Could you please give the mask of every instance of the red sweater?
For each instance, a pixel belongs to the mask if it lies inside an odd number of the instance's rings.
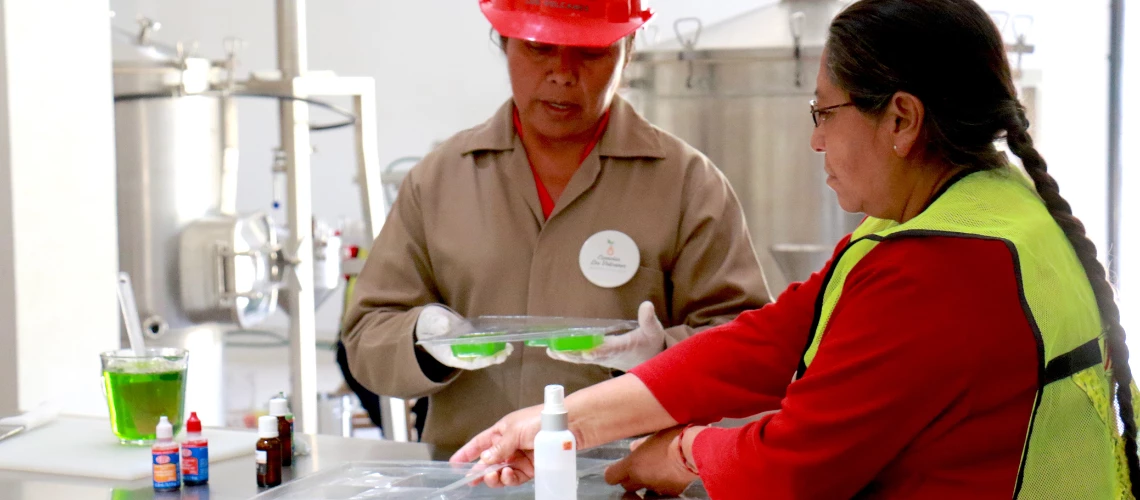
[[[814,361],[802,379],[790,383],[806,346],[823,277],[819,272],[802,284],[792,284],[772,305],[742,314],[734,321],[691,337],[632,371],[678,422],[712,422],[727,417],[740,418],[770,410],[780,409],[740,429],[705,429],[694,442],[693,458],[713,499],[971,498],[1011,498],[1036,391],[1038,367],[1035,339],[1020,303],[1011,254],[1002,242],[943,237],[888,240],[871,251],[850,273]]]

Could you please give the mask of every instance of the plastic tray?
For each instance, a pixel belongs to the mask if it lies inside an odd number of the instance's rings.
[[[467,480],[473,480],[483,473],[497,468],[480,467],[476,469],[474,464],[455,465],[444,462],[414,461],[379,461],[348,463],[319,472],[266,491],[253,498],[259,499],[304,500],[425,499],[447,499],[468,498],[468,492],[474,488],[467,484]]]
[[[465,481],[460,486],[445,490],[457,481],[475,478],[479,474],[472,472],[473,464],[454,465],[443,462],[414,461],[356,462],[339,465],[267,490],[253,498],[260,500],[378,500],[399,499],[403,500],[514,499],[534,499],[533,482],[510,488],[492,489],[482,485],[472,487]],[[617,500],[625,497],[622,487],[607,485],[602,476],[605,467],[613,461],[608,459],[586,458],[580,456],[578,460],[579,479],[578,496],[580,500],[594,499]],[[697,483],[681,499],[703,499],[707,496]]]
[[[508,342],[524,342],[528,345],[546,347],[558,351],[582,351],[596,348],[602,344],[606,334],[630,331],[638,326],[637,321],[605,319],[528,316],[479,316],[446,336],[419,340],[420,345],[449,345],[456,357],[475,357],[492,355],[503,350]]]

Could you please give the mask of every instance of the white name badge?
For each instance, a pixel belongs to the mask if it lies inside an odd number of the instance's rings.
[[[607,288],[616,288],[630,281],[636,273],[640,264],[640,257],[639,250],[635,242],[627,235],[621,232],[612,230],[607,230],[596,233],[586,240],[581,249],[579,259],[580,267],[587,280],[600,287]]]

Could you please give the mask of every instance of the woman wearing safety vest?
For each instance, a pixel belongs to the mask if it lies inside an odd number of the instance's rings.
[[[653,15],[636,0],[571,0],[547,1],[479,0],[478,5],[500,37],[510,76],[512,96],[487,122],[453,136],[425,157],[408,175],[360,274],[342,331],[350,373],[373,393],[408,398],[430,396],[424,440],[449,453],[511,411],[541,403],[545,384],[562,384],[570,392],[610,379],[701,330],[727,322],[770,301],[739,203],[723,175],[697,150],[646,122],[616,93],[633,44],[634,32]],[[467,319],[485,315],[528,315],[638,320],[639,328],[606,338],[604,346],[581,354],[508,344],[503,351],[476,358],[456,357],[447,346],[421,346],[416,341],[446,334]],[[589,252],[605,253],[623,272],[614,273],[579,258]]]
[[[791,285],[774,303],[680,343],[622,377],[572,394],[565,402],[580,449],[656,431],[605,473],[608,482],[676,495],[699,476],[713,499],[955,498],[1094,499],[1134,498],[1138,479],[1132,383],[1125,340],[1113,294],[1095,250],[1033,145],[1024,108],[1018,102],[1001,36],[986,12],[971,0],[859,0],[832,22],[811,109],[816,127],[810,146],[826,155],[827,178],[844,209],[870,215],[856,231],[839,243],[829,264],[805,282]],[[533,476],[529,450],[539,423],[537,408],[515,412],[475,438],[452,458],[457,461],[510,462],[510,467],[483,477],[492,486],[519,484]],[[704,426],[723,418],[763,413],[760,419],[736,430]],[[1013,167],[993,143],[1004,141],[1025,167]]]

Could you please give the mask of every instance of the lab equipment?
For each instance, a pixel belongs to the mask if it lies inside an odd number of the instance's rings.
[[[132,285],[129,274],[120,271],[118,281],[118,300],[125,328],[127,331],[129,342],[129,346],[136,356],[141,356],[145,355],[145,346]]]
[[[181,482],[179,458],[179,445],[173,442],[173,433],[171,424],[168,419],[164,414],[160,418],[155,430],[156,440],[151,449],[152,457],[152,479],[154,491],[178,491],[181,487]]]
[[[281,443],[281,462],[282,466],[292,466],[294,451],[293,438],[293,429],[292,422],[286,417],[289,413],[288,408],[288,401],[283,397],[277,397],[270,400],[269,407],[269,415],[276,418],[278,429],[278,438]]]
[[[209,476],[209,462],[208,439],[201,435],[201,423],[197,416],[196,412],[192,412],[185,426],[187,433],[182,444],[182,469],[183,481],[186,486],[194,486],[207,484]]]
[[[278,436],[278,418],[267,415],[259,418],[259,439],[256,444],[256,479],[259,487],[273,487],[282,483],[282,444]]]
[[[576,437],[568,429],[568,415],[564,403],[564,388],[560,385],[553,384],[545,387],[544,404],[541,415],[541,429],[534,438],[535,500],[577,500]]]
[[[251,326],[273,312],[277,296],[261,271],[270,257],[264,243],[273,237],[247,228],[261,222],[235,213],[238,160],[236,106],[231,96],[209,92],[211,85],[227,85],[235,57],[215,62],[154,40],[152,21],[141,19],[145,37],[114,27],[113,74],[117,176],[119,266],[132,277],[138,308],[137,319],[150,346],[194,349],[194,377],[186,389],[190,403],[208,419],[223,415],[226,387],[221,371],[223,363],[222,332],[237,322]],[[260,253],[259,257],[233,255],[248,250]],[[252,294],[264,291],[271,293],[261,298]],[[256,240],[245,239],[252,232]]]
[[[182,349],[164,348],[147,348],[143,356],[136,356],[132,350],[113,351],[101,353],[103,387],[107,401],[112,430],[122,444],[144,444],[156,439],[155,429],[163,415],[173,418],[174,432],[178,432],[182,426],[187,370],[188,352]]]
[[[212,268],[225,264],[239,272],[255,263],[247,258],[218,255],[205,267],[195,267],[195,272],[185,276],[179,244],[182,231],[193,222],[206,217],[233,213],[236,184],[236,149],[236,144],[227,142],[236,132],[231,97],[205,92],[225,77],[225,65],[202,58],[155,50],[157,41],[133,46],[118,37],[113,70],[115,105],[120,267],[134,277],[143,328],[153,337],[201,323],[182,307],[178,286],[169,286],[180,278],[192,281],[213,276]],[[237,309],[236,300],[217,297],[207,303],[214,309]],[[241,314],[218,314],[228,323]],[[194,251],[216,253],[215,247],[203,247]],[[179,93],[185,94],[177,98],[159,98]]]
[[[283,304],[289,316],[292,386],[297,424],[306,432],[316,432],[316,365],[315,307],[339,285],[339,245],[332,234],[313,234],[309,132],[347,126],[355,132],[358,182],[367,235],[374,239],[384,216],[375,124],[375,84],[372,78],[338,77],[326,72],[309,72],[306,63],[305,0],[276,0],[278,72],[252,72],[248,81],[236,79],[240,41],[226,39],[224,59],[206,59],[180,43],[164,44],[153,40],[158,24],[142,18],[139,34],[114,27],[114,84],[118,177],[120,268],[136,278],[142,330],[160,345],[183,347],[195,343],[195,363],[204,365],[199,388],[190,387],[195,406],[206,415],[224,415],[221,338],[223,330],[256,326]],[[278,202],[283,202],[288,231],[281,234],[266,214],[237,214],[237,99],[249,96],[279,100],[281,144]],[[323,107],[348,118],[330,125],[309,124],[309,106]],[[348,112],[319,99],[327,95],[352,98],[352,110]]]
[[[271,219],[265,214],[242,216],[220,214],[204,216],[183,226],[178,239],[180,296],[181,311],[189,321],[201,323],[235,324],[242,328],[249,328],[262,322],[276,310],[281,269],[272,250],[278,247],[278,235]]]
[[[342,256],[343,238],[327,223],[314,217],[312,225],[313,254],[312,259],[314,304],[318,307],[334,295],[340,287],[342,270]],[[290,235],[289,229],[285,226],[278,226],[276,230],[279,240],[288,240]],[[278,306],[284,312],[291,313],[291,305],[279,295]]]

